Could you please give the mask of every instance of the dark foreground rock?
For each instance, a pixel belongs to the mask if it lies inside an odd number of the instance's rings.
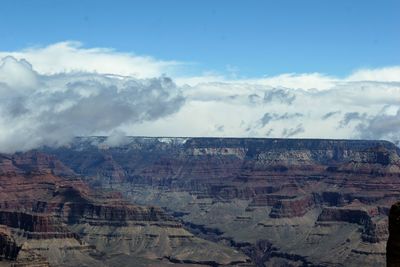
[[[387,244],[387,266],[390,267],[396,267],[400,266],[400,203],[396,203],[391,207],[389,217],[389,238]]]

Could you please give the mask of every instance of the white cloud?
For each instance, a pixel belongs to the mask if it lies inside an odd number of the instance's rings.
[[[108,134],[114,131],[124,124],[155,120],[178,111],[184,102],[180,89],[174,84],[170,78],[165,77],[146,79],[124,78],[117,78],[104,75],[89,73],[68,73],[52,75],[41,75],[37,73],[24,61],[8,57],[0,63],[0,115],[0,152],[8,152],[31,149],[43,145],[63,145],[75,136],[88,135]],[[110,142],[115,143],[118,138],[111,138]]]
[[[202,75],[189,77],[180,74],[177,67],[182,63],[161,61],[150,57],[145,57],[99,48],[84,48],[78,43],[65,42],[48,46],[13,52],[0,52],[0,88],[0,152],[30,149],[42,145],[61,145],[77,135],[111,134],[105,144],[113,146],[124,142],[123,133],[130,135],[165,136],[210,136],[318,138],[358,138],[399,140],[400,80],[399,67],[355,71],[347,77],[340,78],[318,73],[288,74],[250,79],[233,79],[211,72],[206,72]],[[161,75],[172,72],[172,79]]]
[[[202,76],[188,77],[176,77],[177,84],[183,85],[186,84],[193,86],[201,84],[220,83],[227,83],[235,85],[242,84],[242,86],[249,85],[256,85],[274,87],[282,87],[307,90],[325,90],[333,87],[340,79],[317,73],[301,73],[303,74],[289,73],[282,74],[275,76],[271,76],[259,78],[247,79],[230,79],[227,77],[213,73],[209,73]]]
[[[110,135],[109,135],[104,143],[104,145],[106,145],[109,147],[117,147],[128,143],[129,141],[129,139],[124,131],[119,130],[116,130],[112,131]]]
[[[400,82],[400,66],[391,66],[393,67],[389,67],[374,69],[361,69],[356,71],[347,78],[348,81],[370,81],[391,82]]]
[[[289,88],[280,89],[256,84],[226,83],[219,83],[201,84],[184,90],[186,102],[180,111],[167,118],[132,126],[138,135],[198,136],[277,137],[326,138],[353,138],[386,139],[394,141],[400,138],[400,132],[388,130],[394,125],[395,118],[384,128],[383,133],[376,131],[372,131],[367,135],[364,131],[370,121],[378,115],[377,122],[380,114],[384,113],[395,117],[400,106],[400,84],[377,82],[342,82],[331,89],[309,91],[305,90]],[[270,118],[265,119],[265,113],[270,113]],[[125,129],[129,132],[130,127],[126,124]]]
[[[244,80],[244,82],[254,84],[258,84],[270,86],[275,87],[284,87],[297,89],[312,90],[312,89],[319,90],[325,90],[333,87],[339,79],[318,73],[302,73],[304,74],[289,73],[280,75],[258,79],[254,79]]]
[[[157,77],[163,74],[172,74],[181,63],[174,61],[167,61],[157,60],[148,56],[138,56],[131,53],[123,53],[117,52],[111,49],[103,48],[84,48],[80,42],[69,42],[62,42],[43,47],[36,47],[30,48],[20,51],[0,52],[0,58],[10,56],[19,59],[25,59],[31,63],[40,74],[52,74],[70,72],[94,72],[104,74],[111,74],[127,76],[132,76],[138,78],[148,78]]]
[[[11,56],[6,56],[8,57],[3,58],[0,64],[0,82],[5,83],[11,87],[17,90],[21,90],[26,89],[33,88],[37,87],[38,83],[35,72],[32,70],[32,66],[24,59],[17,61]]]

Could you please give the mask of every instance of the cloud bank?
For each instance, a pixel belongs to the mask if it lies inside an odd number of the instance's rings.
[[[124,135],[169,136],[226,136],[249,137],[328,138],[351,138],[400,140],[400,67],[395,66],[378,69],[362,69],[341,78],[319,73],[299,74],[292,73],[251,79],[230,79],[221,74],[190,77],[180,75],[178,67],[186,64],[170,61],[164,61],[145,56],[117,52],[111,49],[87,48],[76,42],[63,42],[44,47],[31,48],[20,51],[0,52],[0,152],[11,152],[31,149],[45,145],[66,145],[74,136],[111,135],[105,144],[112,147],[125,142]]]
[[[10,56],[1,60],[0,69],[0,146],[2,152],[11,152],[30,149],[45,145],[54,146],[66,144],[75,136],[79,136],[108,134],[124,124],[136,124],[145,121],[153,121],[178,111],[184,103],[184,98],[180,90],[170,78],[164,77],[145,79],[123,78],[91,73],[65,73],[49,75],[42,75],[35,72],[26,60],[18,60]]]
[[[157,77],[167,72],[170,73],[174,72],[182,63],[175,61],[170,61],[158,60],[149,56],[140,56],[130,53],[121,53],[108,48],[84,48],[80,42],[67,41],[58,43],[43,47],[36,47],[25,49],[21,51],[6,51],[0,52],[0,58],[11,56],[18,59],[24,59],[30,62],[35,68],[35,70],[42,74],[52,74],[74,72],[87,72],[105,74],[113,74],[125,76],[130,76],[136,78],[150,78]]]

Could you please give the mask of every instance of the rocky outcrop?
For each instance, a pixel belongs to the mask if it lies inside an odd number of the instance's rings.
[[[272,218],[295,217],[299,217],[305,215],[309,210],[313,208],[314,204],[314,200],[313,200],[312,196],[301,196],[291,199],[286,199],[280,200],[272,206],[271,212],[270,212],[269,216]]]
[[[31,250],[32,249],[26,248],[26,244],[20,244],[13,238],[13,234],[7,226],[0,225],[0,261],[7,263],[12,266],[17,267],[24,267],[22,266],[31,267],[49,267],[48,261],[43,257]]]
[[[0,210],[0,224],[16,229],[21,230],[24,236],[28,238],[44,239],[51,238],[68,238],[76,236],[67,230],[64,226],[51,215],[47,214],[32,214],[24,212],[10,211],[5,211]]]
[[[374,218],[373,219],[367,222],[364,226],[365,227],[362,235],[362,239],[363,241],[371,243],[386,242],[389,236],[388,227],[388,220],[386,216],[382,217]]]
[[[388,237],[388,229],[387,231],[388,222],[386,214],[381,214],[378,208],[374,207],[362,206],[358,205],[351,205],[343,207],[328,207],[324,208],[318,218],[317,222],[327,222],[331,221],[338,222],[344,222],[357,224],[363,227],[361,237],[364,242],[375,243],[386,241]]]
[[[119,224],[123,225],[126,221],[144,221],[148,222],[167,221],[173,220],[158,208],[152,207],[144,207],[134,206],[127,203],[125,204],[109,204],[87,203],[69,203],[64,206],[63,213],[66,216],[68,223],[76,223],[83,222],[91,224],[97,224],[101,223],[118,225]]]
[[[1,259],[12,260],[16,260],[18,254],[21,248],[21,247],[17,245],[10,232],[6,227],[0,226],[0,257]]]
[[[348,207],[350,208],[343,207],[345,208],[331,207],[327,207],[322,210],[322,211],[318,218],[318,221],[333,221],[353,223],[361,225],[363,225],[370,222],[371,218],[371,217],[368,211],[362,208],[356,208]]]
[[[42,174],[49,173],[56,175],[69,176],[77,176],[71,169],[67,167],[60,161],[54,156],[43,153],[36,151],[31,151],[24,153],[17,153],[11,156],[10,159],[15,169],[19,169],[22,173],[38,173]]]

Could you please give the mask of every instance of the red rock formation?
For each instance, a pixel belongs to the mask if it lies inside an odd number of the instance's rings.
[[[391,204],[400,197],[400,150],[393,144],[383,141],[318,140],[222,138],[194,138],[165,140],[156,138],[131,138],[131,142],[121,147],[99,149],[93,142],[101,143],[104,138],[95,138],[78,139],[68,148],[51,149],[46,151],[55,155],[66,166],[87,179],[90,183],[106,187],[114,186],[127,195],[132,194],[132,189],[148,188],[161,195],[173,196],[175,191],[189,193],[197,199],[212,199],[212,203],[235,203],[236,199],[246,201],[249,205],[245,212],[264,210],[270,218],[258,225],[267,225],[272,228],[281,223],[291,222],[301,229],[305,228],[309,232],[309,221],[314,220],[315,228],[324,223],[328,226],[332,221],[339,229],[341,223],[354,225],[347,228],[343,226],[343,233],[351,234],[348,229],[356,229],[356,238],[344,238],[343,250],[337,251],[337,255],[331,257],[328,252],[321,252],[328,263],[354,251],[358,253],[355,262],[360,263],[360,259],[367,259],[371,255],[382,256],[381,246],[387,237],[385,216]],[[192,204],[194,214],[188,213],[187,218],[195,217],[199,213],[207,219],[210,204]],[[301,240],[323,240],[320,242],[330,242],[327,228],[317,230],[314,237],[306,237]],[[246,218],[246,220],[237,220],[239,225],[240,239],[244,236],[240,228],[256,219],[250,215],[234,215],[234,218]],[[358,241],[373,247],[368,253],[358,247]],[[281,233],[278,227],[269,234],[275,237]],[[294,255],[289,251],[276,253],[276,255]],[[297,233],[290,228],[282,235]],[[315,245],[309,251],[317,250],[319,246]],[[220,213],[221,219],[230,214]],[[215,218],[210,218],[210,224],[215,223]],[[254,225],[247,229],[253,232]],[[315,256],[311,253],[303,258]],[[297,240],[297,235],[293,235],[293,240]],[[305,244],[299,243],[297,247],[301,247]],[[311,217],[301,220],[310,214]],[[156,202],[163,200],[161,196]]]
[[[185,262],[200,263],[209,261],[217,264],[229,262],[246,263],[249,259],[228,248],[222,248],[194,237],[184,229],[181,224],[165,214],[160,208],[134,205],[122,199],[120,193],[98,190],[94,191],[71,170],[53,156],[37,152],[29,152],[8,156],[3,154],[0,158],[0,227],[4,232],[0,231],[0,258],[7,260],[15,266],[30,266],[41,267],[51,265],[83,265],[95,266],[102,261],[108,251],[119,252],[123,249],[126,257],[135,252],[148,260],[160,262],[164,257]],[[185,244],[194,250],[189,253],[180,251]],[[111,175],[114,180],[113,172],[104,172],[103,175]],[[208,249],[215,252],[213,256],[208,255]],[[97,244],[101,252],[96,250]]]
[[[0,257],[14,261],[15,266],[47,266],[46,260],[31,248],[20,248],[24,245],[14,241],[13,235],[17,234],[19,239],[34,240],[76,240],[77,244],[82,244],[78,235],[68,228],[68,224],[81,223],[87,223],[95,225],[106,225],[111,224],[115,226],[124,225],[129,221],[138,221],[142,222],[157,221],[162,222],[171,219],[157,208],[136,206],[115,198],[116,194],[110,194],[93,192],[84,182],[76,178],[76,174],[52,156],[37,152],[23,153],[10,156],[2,156],[0,162]],[[56,174],[64,176],[60,179]],[[26,262],[33,262],[31,265]]]
[[[307,200],[302,202],[306,207],[297,214],[302,214],[311,204],[309,200],[313,197],[317,205],[345,206],[357,199],[364,204],[371,205],[389,206],[396,197],[400,197],[400,159],[398,150],[393,144],[382,141],[311,140],[208,138],[192,138],[182,142],[172,142],[166,143],[155,138],[133,138],[131,143],[120,148],[100,149],[91,145],[89,139],[79,139],[69,148],[51,150],[65,165],[77,172],[93,180],[108,184],[128,182],[137,185],[141,184],[188,191],[199,196],[221,199],[247,199],[252,201],[252,205],[281,206],[299,205],[289,199],[305,196]]]
[[[29,173],[50,174],[66,176],[76,176],[74,172],[69,168],[67,167],[60,161],[53,156],[43,153],[35,151],[30,151],[32,152],[20,153],[14,154],[11,158],[13,165],[17,168],[21,170],[25,173]]]
[[[318,221],[339,221],[359,224],[363,225],[370,222],[371,218],[371,217],[368,211],[361,207],[362,208],[354,208],[350,207],[350,208],[325,207],[322,211],[318,218]]]
[[[291,199],[283,199],[274,204],[271,211],[269,215],[272,218],[293,217],[297,217],[305,215],[314,205],[314,201],[312,197],[313,196],[299,196],[299,197]]]

